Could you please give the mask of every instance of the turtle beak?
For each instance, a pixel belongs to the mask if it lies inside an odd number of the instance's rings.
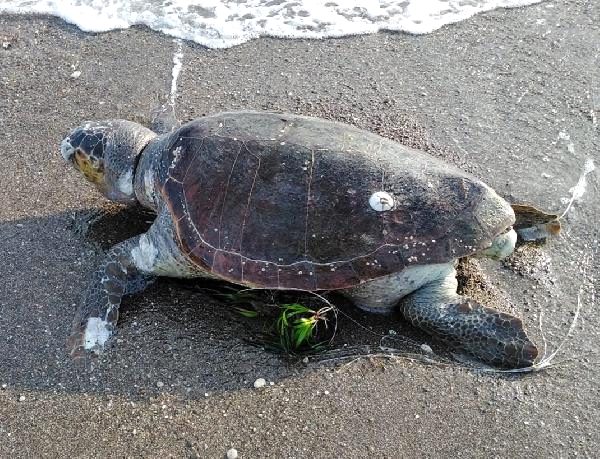
[[[71,145],[70,141],[70,137],[66,137],[61,143],[61,144],[60,148],[62,157],[67,161],[72,162],[75,151],[75,148]]]

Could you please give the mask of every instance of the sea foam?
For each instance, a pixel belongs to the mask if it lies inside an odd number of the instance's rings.
[[[373,33],[381,30],[402,31],[414,34],[429,33],[447,24],[458,22],[482,12],[500,8],[517,7],[539,3],[543,0],[307,0],[68,0],[1,0],[0,13],[31,14],[45,14],[57,16],[85,31],[96,32],[127,28],[135,24],[144,25],[174,37],[193,41],[211,48],[227,48],[261,36],[269,36],[289,38],[320,38]]]

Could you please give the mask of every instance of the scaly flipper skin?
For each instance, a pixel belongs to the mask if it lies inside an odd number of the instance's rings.
[[[135,293],[143,290],[154,280],[154,276],[140,271],[136,266],[132,258],[131,253],[139,244],[141,236],[136,236],[113,247],[106,256],[104,261],[93,275],[89,285],[85,293],[83,301],[74,318],[71,334],[67,342],[70,354],[74,358],[79,358],[85,356],[87,352],[99,353],[104,347],[107,341],[116,329],[120,306],[123,296]]]
[[[456,294],[457,283],[454,270],[448,276],[428,284],[403,299],[400,305],[400,311],[413,325],[443,340],[453,343],[484,362],[503,368],[519,368],[531,366],[537,357],[538,350],[528,337],[519,318],[481,305],[473,300]]]
[[[118,310],[123,296],[141,292],[159,276],[167,276],[181,278],[203,277],[203,273],[188,261],[180,251],[174,239],[173,225],[169,212],[162,211],[147,233],[134,237],[114,246],[108,253],[103,263],[93,275],[81,306],[74,319],[72,333],[68,341],[68,348],[73,358],[81,358],[91,353],[100,354],[115,331],[118,318]]]

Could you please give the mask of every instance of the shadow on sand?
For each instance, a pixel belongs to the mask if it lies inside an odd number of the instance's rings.
[[[312,368],[346,362],[350,359],[380,351],[380,344],[410,353],[419,352],[418,344],[432,340],[406,324],[397,316],[387,317],[364,313],[336,296],[330,297],[340,309],[337,331],[330,348],[319,354],[309,356],[309,364],[301,362],[305,355],[289,356],[266,348],[260,338],[266,322],[241,316],[231,304],[226,304],[209,292],[220,289],[223,284],[162,278],[145,292],[125,299],[122,305],[118,333],[105,353],[84,365],[75,365],[67,355],[65,345],[72,317],[88,278],[104,252],[113,244],[146,230],[155,216],[139,208],[126,208],[110,205],[100,209],[90,209],[39,218],[32,218],[0,223],[0,232],[3,236],[0,247],[5,252],[5,288],[0,307],[0,382],[26,390],[57,390],[73,392],[107,393],[139,397],[152,396],[165,391],[185,394],[192,397],[203,397],[206,392],[233,390],[250,387],[257,378],[279,381]],[[380,340],[391,330],[398,332],[390,339]]]

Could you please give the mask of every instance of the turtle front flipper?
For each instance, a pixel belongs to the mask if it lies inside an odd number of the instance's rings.
[[[484,362],[503,368],[519,368],[532,366],[538,354],[537,348],[526,334],[521,319],[482,305],[469,298],[456,294],[457,283],[454,270],[448,276],[427,284],[405,298],[400,304],[400,311],[413,325],[433,335],[456,345]]]
[[[169,211],[162,211],[147,232],[115,245],[108,253],[103,263],[95,273],[85,294],[83,302],[75,317],[71,334],[68,340],[69,351],[74,358],[82,357],[89,353],[100,353],[116,329],[119,306],[124,295],[134,294],[143,290],[158,276],[168,276],[182,278],[201,277],[206,274],[189,261],[180,250],[175,240],[174,227]]]
[[[100,353],[115,330],[121,301],[124,295],[132,294],[143,290],[154,280],[154,276],[138,269],[132,255],[140,247],[141,235],[134,237],[114,246],[108,253],[100,267],[95,272],[85,293],[83,301],[77,312],[73,322],[72,331],[67,343],[70,354],[74,358],[84,357],[88,352]]]

